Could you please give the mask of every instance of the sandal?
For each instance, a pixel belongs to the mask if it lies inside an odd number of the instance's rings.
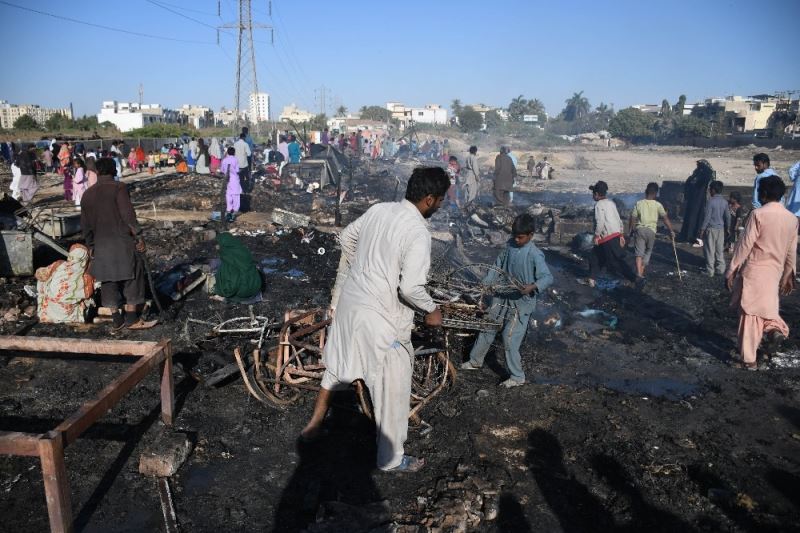
[[[146,321],[140,319],[130,325],[126,326],[127,329],[134,330],[150,329],[151,328],[158,324],[158,320]]]
[[[389,468],[381,468],[379,469],[385,472],[398,472],[402,473],[405,472],[412,473],[417,472],[423,468],[425,464],[425,460],[421,458],[418,458],[404,454],[400,464],[395,467]]]

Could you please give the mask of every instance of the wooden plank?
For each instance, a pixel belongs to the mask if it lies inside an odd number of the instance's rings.
[[[106,413],[128,392],[135,386],[157,365],[164,360],[164,350],[159,350],[152,355],[142,357],[120,376],[100,391],[95,399],[85,403],[82,407],[59,425],[54,431],[63,433],[65,440],[64,445],[68,445],[80,436],[85,430]]]
[[[70,338],[0,336],[0,350],[5,350],[35,352],[46,352],[84,354],[113,355],[142,356],[152,351],[157,344],[153,342],[137,341],[104,341]]]
[[[71,503],[68,480],[64,459],[62,439],[52,431],[48,436],[39,440],[39,447],[50,526],[53,533],[68,533],[73,532]]]
[[[163,360],[161,384],[161,397],[162,419],[165,424],[169,426],[173,425],[174,419],[174,411],[175,405],[172,354],[172,347],[170,341],[162,341],[159,345]]]
[[[27,456],[39,456],[39,441],[43,435],[39,434],[33,434],[20,432],[4,431],[0,431],[0,454],[4,455]]]

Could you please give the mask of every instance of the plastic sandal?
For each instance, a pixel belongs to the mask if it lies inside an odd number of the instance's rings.
[[[399,465],[395,467],[386,469],[381,468],[382,471],[387,472],[406,472],[410,473],[417,472],[423,468],[425,464],[424,459],[406,455],[404,455]]]

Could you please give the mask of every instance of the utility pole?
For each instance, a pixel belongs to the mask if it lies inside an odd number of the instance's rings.
[[[323,86],[319,90],[315,89],[315,99],[319,106],[319,113],[327,115],[326,96],[330,93],[330,89]]]
[[[143,103],[143,96],[144,92],[143,85],[140,81],[139,88],[139,104],[140,108],[142,107]]]
[[[234,107],[235,117],[233,123],[234,133],[238,132],[240,125],[240,116],[242,109],[242,90],[246,91],[245,101],[249,104],[251,96],[259,94],[256,70],[255,51],[253,40],[253,29],[267,29],[272,31],[272,26],[252,23],[251,0],[239,0],[239,17],[237,23],[229,23],[218,27],[218,31],[222,29],[231,29],[236,30],[238,39],[237,50],[235,91],[234,98]],[[255,121],[255,134],[260,136],[260,128],[258,117],[254,117]],[[269,1],[269,10],[271,15],[271,1]],[[218,2],[218,12],[221,10]]]

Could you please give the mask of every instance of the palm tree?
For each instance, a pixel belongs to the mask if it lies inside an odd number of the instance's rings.
[[[508,108],[508,112],[511,118],[516,121],[521,121],[526,111],[527,106],[528,102],[522,94],[517,97],[513,98]]]
[[[588,99],[583,96],[583,90],[573,94],[573,96],[565,101],[566,106],[563,112],[565,121],[574,121],[588,115],[590,110],[590,105]]]
[[[451,103],[450,107],[453,113],[453,115],[457,115],[462,111],[463,107],[460,101],[460,99],[453,99]]]
[[[347,114],[347,109],[344,105],[340,105],[337,109],[336,112],[336,116],[339,117],[345,117]]]

